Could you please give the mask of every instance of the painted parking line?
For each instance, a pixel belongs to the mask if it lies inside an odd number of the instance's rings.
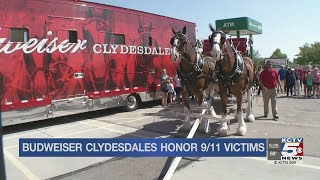
[[[111,124],[111,125],[109,124],[105,126],[101,126],[95,125],[91,123],[87,123],[84,122],[80,124],[83,124],[94,127],[101,129],[103,129],[109,131],[118,133],[122,135],[128,134],[130,132],[125,132],[117,130],[110,128],[111,127],[117,125],[115,124]],[[145,136],[134,134],[129,134],[129,136],[132,136],[142,138],[147,138],[147,136]]]
[[[30,130],[27,132],[23,133],[11,134],[5,135],[3,139],[5,140],[9,140],[21,137],[25,137],[28,136],[42,133],[42,134],[44,133],[40,130],[47,129],[47,127],[41,127],[43,128],[33,129],[35,130]],[[78,122],[70,122],[72,123],[60,124],[64,126],[70,126],[78,124]],[[55,126],[49,126],[49,128],[51,128],[59,126],[61,125],[54,125]]]
[[[15,145],[13,146],[9,146],[4,148],[4,155],[6,159],[7,159],[13,164],[15,168],[22,172],[27,179],[34,180],[40,180],[40,178],[38,177],[28,168],[21,162],[11,153],[7,150],[9,149],[18,147],[20,145]],[[126,121],[118,124],[112,124],[108,123],[107,126],[98,126],[91,123],[85,122],[79,122],[79,124],[84,124],[88,126],[94,127],[94,128],[86,130],[76,132],[67,134],[61,136],[53,137],[54,138],[61,138],[73,135],[85,133],[92,131],[99,130],[97,129],[102,129],[118,133],[124,135],[124,134],[128,134],[128,132],[125,132],[109,128],[109,127],[116,126],[120,126],[123,124],[135,122],[148,118],[149,117],[144,117],[136,119],[130,121]],[[7,137],[6,140],[8,140],[28,135],[33,135],[38,133],[42,133],[39,131],[33,131],[35,132],[26,133]],[[132,134],[129,135],[141,138],[147,138],[147,136]],[[97,120],[93,120],[89,122],[97,122]]]
[[[67,137],[72,135],[76,135],[89,132],[92,131],[98,130],[100,128],[93,128],[91,129],[85,130],[72,133],[67,134],[60,136],[52,137],[55,138],[62,138]],[[11,145],[13,146],[8,146],[3,149],[8,149],[6,150],[18,147],[20,145]]]
[[[8,151],[9,150],[4,149],[4,154],[5,158],[9,160],[14,166],[24,174],[27,179],[32,180],[40,180],[40,178],[33,173],[32,172],[31,170],[24,165],[12,154]]]
[[[12,135],[4,135],[3,140],[10,140],[15,138],[19,138],[19,137],[23,136],[23,137],[36,134],[41,133],[40,131],[36,130],[33,131],[25,133],[18,134]]]
[[[112,121],[113,122],[108,121],[104,121],[102,118],[101,120],[97,118],[93,118],[89,120],[91,121],[86,121],[88,122],[84,124],[91,124],[99,122],[97,123],[103,123],[105,124],[104,127],[110,127],[118,125],[123,125],[127,123],[130,123],[140,121],[144,119],[151,118],[149,117],[140,117],[142,118],[136,118],[138,119],[129,118],[134,120],[129,121],[125,121],[117,123],[115,123]],[[79,122],[82,124],[83,124],[83,122]]]
[[[76,135],[93,131],[100,129],[102,128],[98,126],[95,126],[90,124],[98,121],[99,120],[90,119],[89,123],[81,122],[79,122],[79,124],[83,124],[88,125],[88,124],[92,125],[90,126],[95,128],[76,132],[62,135],[60,136],[52,137],[55,138],[62,138],[74,135]],[[103,126],[106,128],[119,125],[124,125],[126,123],[130,123],[140,121],[149,117],[142,117],[144,118],[140,118],[130,121],[126,121],[121,123],[113,124],[109,124],[111,123],[105,122],[108,123],[106,126]],[[14,135],[14,137],[7,139],[5,140],[7,140],[19,137],[20,136],[30,135],[34,134],[41,133],[41,131],[39,131],[35,133],[27,133],[17,136],[19,135]],[[3,149],[10,149],[15,148],[19,146],[19,144],[16,145],[8,146]],[[119,133],[116,129],[117,133]],[[124,132],[120,133],[123,134],[123,133]],[[130,119],[132,119],[131,117]],[[100,120],[99,122],[101,122]]]

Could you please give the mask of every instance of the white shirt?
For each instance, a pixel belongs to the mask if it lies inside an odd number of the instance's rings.
[[[168,86],[168,92],[174,93],[172,92],[174,92],[174,88],[172,83],[169,83]]]
[[[181,87],[181,79],[177,76],[175,77],[176,87]]]

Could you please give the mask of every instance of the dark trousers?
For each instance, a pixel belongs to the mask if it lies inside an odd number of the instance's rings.
[[[287,96],[289,96],[289,90],[290,92],[292,97],[293,91],[293,87],[287,87]]]

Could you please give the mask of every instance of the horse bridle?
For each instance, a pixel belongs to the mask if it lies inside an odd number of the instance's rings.
[[[183,56],[181,53],[182,49],[180,48],[184,47],[181,45],[185,45],[188,41],[189,42],[191,43],[187,36],[185,34],[178,32],[180,33],[176,33],[174,37],[173,42],[172,41],[171,43],[174,48],[175,46],[177,50],[180,55],[181,59],[182,59],[189,64],[193,65],[195,63],[190,62],[184,57]],[[178,45],[174,43],[174,42],[177,38],[180,42],[181,41],[179,46],[176,46]]]
[[[220,59],[216,59],[219,60],[223,60],[226,53],[223,51],[224,44],[223,46],[224,43],[220,42],[220,43],[213,41],[213,39],[212,34],[209,38],[210,42],[211,42],[211,46],[215,45],[213,44],[218,44],[221,50],[221,55]],[[219,34],[217,33],[221,34],[221,38],[223,37],[225,38],[225,42],[226,40],[225,33],[219,30],[217,30],[213,32],[214,35]]]

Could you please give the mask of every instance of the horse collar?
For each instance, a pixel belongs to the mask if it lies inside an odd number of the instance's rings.
[[[181,64],[177,70],[177,72],[185,84],[189,84],[187,83],[191,81],[189,80],[192,80],[196,78],[198,74],[198,71],[194,70],[194,69],[189,73],[184,73],[182,68],[181,66]]]
[[[230,95],[230,86],[235,84],[235,81],[240,77],[244,67],[243,59],[235,50],[234,52],[235,58],[235,62],[233,70],[225,75],[223,75],[223,73],[222,68],[220,63],[219,62],[217,76],[219,81],[223,82],[224,86],[224,87],[226,90],[228,95]]]

